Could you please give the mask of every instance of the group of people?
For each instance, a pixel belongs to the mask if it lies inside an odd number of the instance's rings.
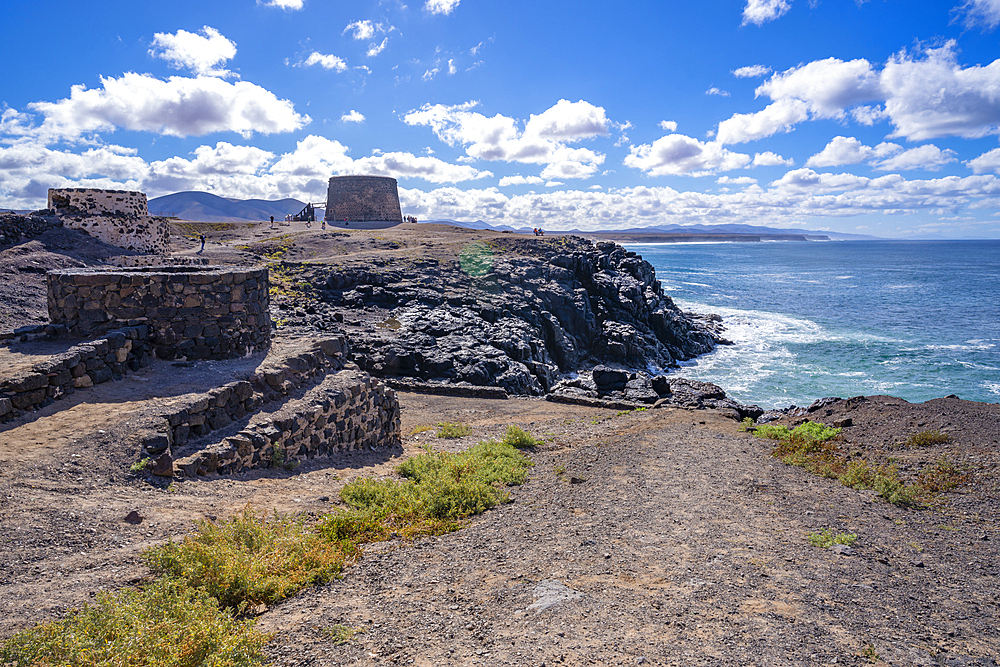
[[[533,232],[535,236],[544,236],[544,230],[540,228],[535,228],[534,227]]]

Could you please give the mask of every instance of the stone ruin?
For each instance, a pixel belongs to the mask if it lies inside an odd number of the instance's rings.
[[[64,227],[81,230],[108,244],[146,254],[163,254],[167,253],[169,232],[166,224],[162,219],[149,216],[146,195],[142,192],[77,188],[49,189],[47,207]]]
[[[210,266],[161,266],[111,269],[75,269],[52,271],[47,274],[49,316],[53,325],[62,325],[71,335],[82,336],[124,325],[147,325],[153,352],[159,359],[176,360],[221,359],[244,356],[269,346],[271,329],[268,270],[262,267],[249,268]]]

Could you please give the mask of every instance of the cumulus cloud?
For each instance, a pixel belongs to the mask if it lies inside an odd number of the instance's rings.
[[[341,120],[342,122],[361,123],[365,121],[365,116],[356,110],[352,110],[348,113],[342,115]]]
[[[354,40],[365,40],[370,39],[375,35],[376,29],[376,24],[370,20],[361,20],[350,23],[346,26],[342,32],[344,34],[351,32]]]
[[[36,135],[56,139],[78,140],[83,134],[101,131],[113,131],[118,128],[180,137],[204,135],[213,132],[235,132],[248,137],[255,132],[268,134],[298,130],[311,121],[309,117],[296,113],[291,101],[278,99],[273,93],[252,83],[241,81],[230,83],[215,77],[172,77],[164,81],[146,74],[127,73],[120,77],[101,78],[102,88],[88,90],[84,85],[72,86],[70,98],[54,102],[37,102],[28,106],[44,116],[44,122],[34,130]]]
[[[947,136],[974,138],[996,133],[1000,124],[1000,59],[984,67],[977,65],[963,69],[957,62],[954,40],[939,48],[926,50],[922,59],[915,59],[905,53],[898,54],[889,60],[881,75],[881,84],[887,95],[886,111],[896,129],[893,136],[900,136],[915,141]]]
[[[966,28],[980,27],[985,31],[995,29],[1000,23],[1000,0],[969,0],[955,10],[963,17],[963,22]]]
[[[994,172],[1000,174],[1000,147],[987,152],[965,163],[972,169],[974,173],[979,174],[990,172]]]
[[[196,75],[203,76],[229,77],[233,74],[221,66],[234,57],[237,51],[235,42],[226,38],[216,29],[206,25],[199,34],[181,30],[174,34],[164,33],[155,33],[149,54],[164,60],[174,69],[188,69]]]
[[[770,151],[764,151],[766,152],[754,154],[753,162],[753,166],[790,166],[794,164],[794,160],[790,158],[785,158]]]
[[[650,176],[673,175],[683,175],[698,176],[746,167],[752,161],[748,155],[725,150],[719,142],[702,142],[694,138],[678,134],[672,134],[659,138],[651,144],[645,144],[631,147],[629,155],[624,158],[624,165],[645,171]]]
[[[664,130],[670,132],[674,132],[677,130],[678,124],[676,121],[670,121],[664,120],[659,123],[659,127]]]
[[[739,177],[722,176],[715,180],[717,184],[721,185],[748,186],[757,184],[757,180],[753,178],[745,176]]]
[[[502,177],[499,182],[499,186],[503,187],[511,185],[518,185],[529,184],[538,185],[544,183],[544,179],[537,176],[530,176],[526,177],[521,175],[516,175],[514,176]]]
[[[758,26],[781,17],[791,9],[791,0],[748,0],[744,9],[742,25],[746,25],[752,23]]]
[[[852,137],[838,136],[833,138],[821,152],[810,157],[806,163],[806,167],[829,167],[861,163],[876,157],[876,150],[864,144],[859,140]]]
[[[588,149],[572,148],[569,144],[598,136],[607,136],[611,124],[602,108],[584,101],[572,102],[562,100],[539,115],[531,114],[522,131],[515,119],[498,114],[490,118],[472,110],[479,104],[475,102],[452,106],[427,104],[404,115],[404,121],[410,126],[429,126],[438,138],[448,144],[465,146],[466,156],[473,159],[494,160],[548,165],[548,173],[563,178],[580,178],[592,175],[604,160],[604,156]]]
[[[712,95],[728,97],[731,96],[729,92],[718,88],[713,86],[706,90],[705,95]]]
[[[806,103],[811,113],[820,118],[843,118],[844,109],[870,100],[879,99],[880,93],[878,76],[866,59],[858,59],[846,62],[835,58],[827,58],[774,74],[770,79],[759,86],[756,91],[757,96],[766,95],[775,101],[784,100],[799,100]]]
[[[287,10],[301,10],[304,5],[304,0],[267,0],[263,2],[258,0],[258,3]]]
[[[921,146],[911,149],[873,163],[874,169],[882,171],[901,171],[918,169],[930,171],[937,171],[946,164],[957,161],[956,153],[951,149],[942,150],[931,144]]]
[[[427,0],[424,6],[425,10],[432,14],[447,15],[451,13],[459,4],[461,0]]]
[[[742,143],[771,136],[779,132],[790,132],[795,125],[808,119],[808,105],[803,101],[791,99],[779,101],[769,105],[763,111],[747,114],[735,114],[730,118],[720,123],[716,135],[717,141],[723,144]]]
[[[346,71],[348,67],[347,62],[343,59],[337,56],[328,54],[323,54],[313,51],[305,60],[298,63],[294,66],[307,67],[318,65],[325,69],[340,72]]]
[[[732,71],[733,75],[739,78],[756,78],[764,76],[772,72],[771,68],[760,65],[754,65],[750,66],[745,66]]]

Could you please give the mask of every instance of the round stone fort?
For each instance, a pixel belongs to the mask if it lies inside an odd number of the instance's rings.
[[[388,177],[368,176],[339,176],[330,178],[325,219],[330,222],[387,222],[402,223],[402,218],[396,179]]]
[[[54,324],[65,324],[73,335],[86,335],[125,325],[148,325],[154,354],[163,360],[223,359],[245,356],[269,346],[271,333],[268,268],[262,267],[182,266],[160,266],[156,267],[135,267],[105,270],[75,269],[52,271],[47,274],[49,320]]]

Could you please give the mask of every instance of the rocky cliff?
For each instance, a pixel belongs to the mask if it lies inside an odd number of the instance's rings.
[[[348,330],[357,364],[374,375],[502,387],[511,394],[542,395],[563,375],[604,363],[655,372],[713,350],[722,340],[718,318],[683,313],[663,291],[649,262],[611,242],[593,243],[580,238],[525,239],[500,237],[466,244],[453,260],[422,259],[406,261],[378,257],[310,277],[319,302],[303,310],[291,299],[276,298],[279,319],[298,312],[321,327],[331,319],[351,325],[365,314],[377,314],[377,326]]]

